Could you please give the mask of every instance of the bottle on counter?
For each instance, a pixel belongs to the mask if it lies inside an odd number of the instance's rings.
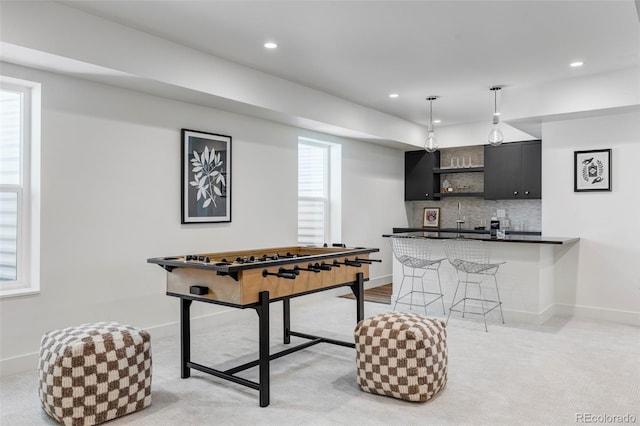
[[[491,218],[490,225],[490,234],[493,239],[497,236],[497,232],[500,228],[500,222],[497,217],[498,216],[494,216]]]

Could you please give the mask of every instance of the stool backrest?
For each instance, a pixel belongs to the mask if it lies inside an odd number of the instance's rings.
[[[443,241],[443,247],[446,255],[451,264],[456,268],[460,261],[487,265],[490,261],[490,251],[486,243],[481,241],[475,240],[453,239]]]
[[[414,267],[419,267],[430,260],[431,252],[431,242],[424,238],[420,238],[403,236],[390,236],[393,253],[398,261],[403,264]]]

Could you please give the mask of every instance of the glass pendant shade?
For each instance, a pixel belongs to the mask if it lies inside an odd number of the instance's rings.
[[[502,133],[499,128],[499,119],[497,114],[494,114],[493,123],[493,127],[488,136],[488,141],[491,145],[495,146],[499,145],[503,142],[504,138]]]
[[[429,130],[427,139],[426,140],[424,146],[424,148],[426,151],[431,153],[436,151],[438,148],[438,142],[434,135],[434,131],[433,130]]]
[[[494,92],[494,111],[492,123],[493,127],[488,136],[488,141],[492,146],[496,146],[500,145],[503,141],[504,137],[502,133],[499,128],[499,115],[497,105],[497,92],[503,87],[499,86],[494,86],[489,89]]]
[[[438,142],[434,135],[433,125],[432,110],[432,101],[438,98],[435,96],[431,96],[426,98],[428,99],[430,107],[429,114],[429,119],[428,136],[424,144],[424,148],[427,152],[431,153],[435,152],[438,148]]]

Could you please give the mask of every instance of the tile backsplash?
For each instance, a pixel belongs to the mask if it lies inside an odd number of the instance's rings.
[[[440,228],[456,228],[456,221],[458,217],[458,203],[460,203],[461,215],[465,217],[464,229],[472,229],[481,225],[481,220],[485,220],[487,228],[491,217],[496,216],[498,210],[504,210],[511,229],[521,231],[541,231],[541,200],[486,200],[481,197],[462,197],[448,196],[436,201],[414,201],[405,203],[409,227],[422,227],[423,211],[424,207],[437,207],[441,208],[440,217]],[[458,163],[461,167],[470,163],[472,167],[484,166],[484,145],[441,149],[441,168],[457,167]],[[441,175],[441,186],[446,178],[455,191],[464,192],[484,192],[484,173],[453,173]],[[507,224],[503,217],[501,223],[501,229]]]
[[[458,202],[461,207],[461,215],[465,217],[464,229],[472,229],[478,226],[483,218],[486,222],[487,229],[491,217],[495,216],[499,209],[504,210],[510,224],[510,229],[516,231],[541,231],[541,200],[486,200],[474,197],[449,197],[436,201],[424,201],[406,202],[409,227],[422,227],[423,211],[424,207],[440,207],[440,228],[456,228],[456,222],[458,214]],[[501,219],[501,228],[505,227],[505,221]]]

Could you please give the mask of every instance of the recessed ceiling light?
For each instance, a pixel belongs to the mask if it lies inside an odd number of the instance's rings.
[[[437,124],[441,123],[441,120],[437,119],[435,120],[433,120],[434,125],[435,124]]]
[[[265,48],[270,49],[274,49],[278,47],[277,43],[273,42],[266,42],[264,45]]]
[[[389,97],[392,98],[398,98],[399,96],[400,95],[396,93],[393,93],[389,94]]]
[[[570,67],[580,67],[584,64],[583,63],[582,61],[576,61],[571,63],[570,62]]]

